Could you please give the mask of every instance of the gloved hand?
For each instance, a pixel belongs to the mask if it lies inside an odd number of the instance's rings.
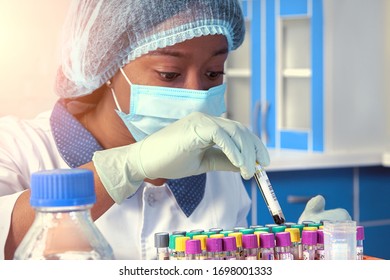
[[[145,178],[153,179],[160,178],[172,179],[195,175],[215,170],[240,172],[244,179],[249,179],[254,175],[256,161],[265,166],[269,164],[269,155],[261,140],[240,123],[220,117],[214,117],[200,113],[193,113],[136,143],[127,146],[96,152],[93,157],[94,165],[103,184],[115,202],[119,203],[135,192]]]
[[[317,195],[308,201],[305,208],[298,221],[298,223],[302,223],[304,221],[308,221],[319,222],[322,220],[351,220],[349,213],[345,209],[339,208],[329,210],[325,210],[325,200],[323,196]]]

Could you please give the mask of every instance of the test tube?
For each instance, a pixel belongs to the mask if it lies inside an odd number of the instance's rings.
[[[356,228],[357,232],[356,242],[357,246],[356,249],[357,256],[357,260],[363,260],[364,252],[363,248],[364,232],[364,227],[362,226],[357,226]]]
[[[280,232],[284,232],[286,228],[286,226],[280,225],[281,226],[276,226],[272,227],[272,233],[276,234],[276,233]]]
[[[223,230],[225,231],[221,231],[220,234],[222,234],[226,237],[231,233],[235,232],[231,230]]]
[[[240,232],[244,235],[249,234],[254,234],[255,229],[254,231],[254,229],[246,228],[244,229],[240,229],[239,232]]]
[[[157,260],[169,260],[169,233],[167,232],[158,232],[160,233],[155,233],[155,237],[154,241],[155,243],[155,247],[157,251]]]
[[[200,260],[201,252],[202,254],[201,245],[201,241],[198,239],[189,239],[191,240],[186,240],[186,244],[185,249],[186,260]]]
[[[172,235],[179,235],[186,236],[186,231],[180,230],[176,230],[178,231],[174,231],[173,230]]]
[[[280,226],[277,224],[265,224],[265,227],[269,229],[267,230],[271,233],[273,233],[273,227]]]
[[[302,225],[303,223],[304,227],[308,227],[311,223],[312,224],[316,222],[309,220],[305,220],[301,222]]]
[[[190,238],[186,236],[180,236],[175,239],[175,246],[177,254],[176,259],[177,260],[185,260],[186,258],[185,252],[186,250],[186,241],[189,240],[190,240]]]
[[[243,234],[240,232],[232,232],[234,233],[229,233],[228,236],[234,236],[236,239],[236,245],[237,249],[236,254],[237,260],[242,260],[243,258],[242,238]]]
[[[264,226],[265,227],[260,227],[255,229],[255,233],[257,231],[262,231],[263,232],[264,231],[269,232],[269,228]]]
[[[218,234],[222,231],[224,230],[221,228],[211,228],[210,227],[209,232],[216,232],[214,233]]]
[[[260,234],[260,243],[261,259],[264,260],[274,260],[275,258],[275,250],[274,252],[275,244],[275,237],[273,233],[262,233],[264,234]]]
[[[233,236],[225,236],[227,237],[223,237],[222,242],[223,240],[223,244],[224,258],[226,260],[237,260],[237,247],[236,238]]]
[[[207,259],[206,241],[206,239],[209,237],[206,235],[201,234],[203,235],[197,235],[193,236],[193,239],[197,239],[200,240],[201,248],[202,251],[200,256],[200,260],[204,260]]]
[[[296,225],[296,223],[294,222],[286,222],[282,225],[286,226],[286,228],[290,228],[294,225]]]
[[[242,244],[244,252],[244,260],[257,260],[258,258],[258,244],[257,235],[253,234],[244,234],[242,237]]]
[[[276,246],[275,245],[276,259],[279,260],[294,260],[294,256],[291,252],[291,244],[292,246],[290,232],[286,231],[288,232],[278,232],[275,234]]]
[[[266,173],[262,166],[260,164],[256,164],[256,170],[254,176],[255,180],[269,210],[273,218],[275,223],[279,225],[285,223],[285,218],[272,186]]]
[[[324,242],[324,234],[323,230],[317,230],[317,243],[316,254],[315,259],[318,260],[325,260]]]
[[[300,232],[299,228],[288,228],[284,231],[289,232],[290,232],[291,242],[291,253],[293,254],[294,258],[294,260],[302,260],[303,258],[302,244],[301,243]]]
[[[206,241],[207,259],[210,260],[222,260],[221,255],[223,255],[222,242],[222,238],[207,238]]]
[[[303,230],[302,235],[303,255],[303,259],[306,260],[315,260],[316,249],[317,243],[317,231],[307,230]]]
[[[169,259],[172,260],[177,260],[176,242],[176,238],[184,236],[182,235],[176,234],[172,234],[169,239]]]

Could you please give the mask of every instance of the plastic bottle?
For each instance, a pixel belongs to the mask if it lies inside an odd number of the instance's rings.
[[[275,235],[276,244],[275,248],[276,258],[278,260],[294,260],[294,256],[291,252],[291,244],[292,246],[290,232],[286,231],[288,232],[277,232]]]
[[[39,259],[42,260],[85,260],[114,259],[113,251],[109,244],[93,222],[91,216],[90,210],[96,199],[94,191],[94,184],[92,171],[85,169],[57,169],[33,173],[31,177],[31,192],[30,203],[35,211],[35,217],[33,223],[15,252],[14,259],[23,260]]]
[[[154,242],[155,240],[155,246],[157,253],[157,260],[169,260],[169,233],[167,232],[160,232],[155,234],[154,238],[155,236]]]
[[[348,221],[324,221],[324,240],[325,260],[356,260],[356,239],[357,235],[356,228],[356,222],[347,220]]]
[[[357,233],[356,243],[357,245],[356,250],[357,256],[357,260],[363,260],[364,254],[363,246],[364,234],[364,227],[362,226],[358,226],[356,227]]]

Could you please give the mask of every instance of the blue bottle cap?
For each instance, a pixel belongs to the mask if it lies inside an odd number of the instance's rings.
[[[92,204],[96,202],[96,197],[94,189],[94,183],[93,172],[87,169],[55,169],[44,171],[36,172],[31,175],[31,191],[30,204],[34,207],[51,207],[74,206]]]

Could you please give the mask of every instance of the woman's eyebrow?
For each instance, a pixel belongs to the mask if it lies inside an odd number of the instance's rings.
[[[189,55],[185,52],[180,51],[171,49],[164,48],[162,49],[158,49],[154,51],[149,52],[147,55],[154,56],[165,56],[180,57],[184,57]],[[224,55],[224,54],[228,53],[228,49],[224,47],[222,48],[217,50],[211,55],[213,56]]]

